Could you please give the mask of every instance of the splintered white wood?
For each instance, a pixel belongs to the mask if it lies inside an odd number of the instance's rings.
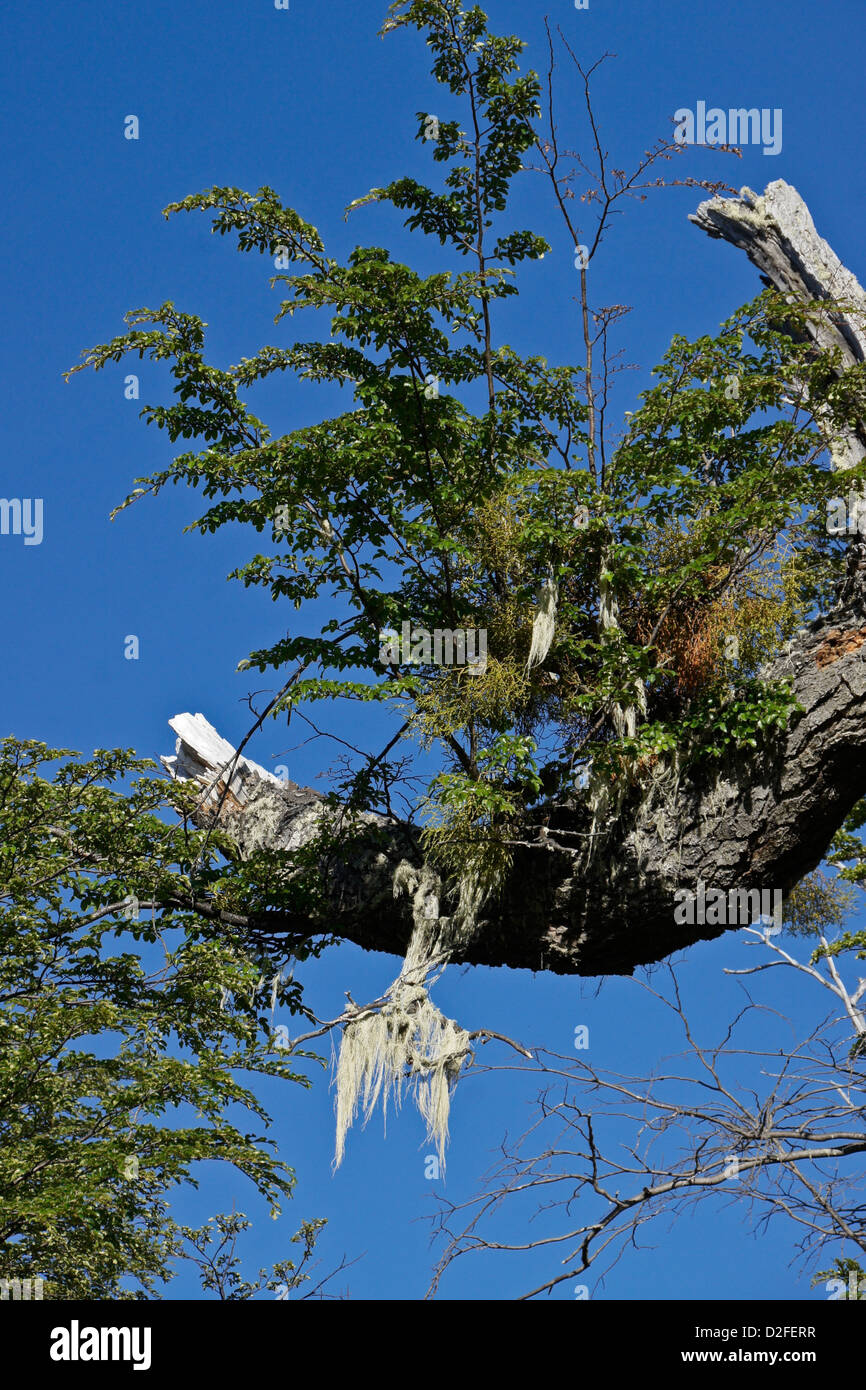
[[[241,806],[248,801],[252,793],[265,783],[282,789],[283,783],[266,769],[240,755],[228,741],[224,739],[202,714],[181,713],[169,720],[169,725],[177,735],[175,755],[161,757],[160,762],[174,779],[196,781],[209,793],[208,800],[217,800],[224,792]]]
[[[781,179],[770,183],[762,196],[745,186],[737,199],[718,195],[701,203],[689,220],[713,237],[725,239],[746,252],[750,260],[777,290],[798,300],[841,300],[846,306],[846,312],[832,312],[807,331],[819,349],[839,348],[843,367],[866,361],[866,293],[854,274],[846,268],[824,238],[818,234],[808,208],[796,189]],[[862,429],[829,439],[834,467],[851,467],[863,458],[865,434]]]

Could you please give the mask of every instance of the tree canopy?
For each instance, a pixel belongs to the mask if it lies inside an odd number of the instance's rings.
[[[221,767],[204,765],[181,735],[175,774],[191,778],[157,790],[148,778],[123,797],[96,784],[146,768],[126,753],[66,766],[51,785],[34,775],[51,750],[10,744],[9,785],[38,803],[38,836],[22,823],[30,889],[11,870],[9,903],[34,918],[30,933],[11,927],[10,999],[37,1000],[36,1022],[13,1005],[7,1021],[18,1054],[35,1057],[106,1031],[123,1041],[111,1059],[75,1050],[41,1075],[45,1108],[63,1113],[63,1154],[47,1163],[27,1106],[23,1134],[35,1150],[31,1168],[12,1165],[13,1237],[35,1263],[69,1277],[60,1249],[71,1221],[84,1239],[88,1286],[115,1290],[121,1264],[145,1282],[162,1273],[174,1237],[162,1196],[197,1157],[226,1157],[274,1201],[291,1190],[291,1174],[224,1118],[228,1104],[262,1113],[235,1070],[301,1079],[275,1051],[256,997],[276,943],[301,957],[343,935],[406,957],[387,998],[341,1016],[343,1042],[338,1079],[338,1157],[351,1116],[411,1078],[442,1155],[449,1097],[472,1037],[429,1003],[430,977],[450,958],[603,974],[667,955],[675,938],[671,889],[703,864],[705,833],[733,884],[760,870],[791,893],[843,826],[836,852],[858,858],[851,837],[866,817],[856,768],[842,768],[858,734],[863,690],[835,668],[816,695],[815,676],[861,646],[862,593],[830,629],[852,568],[846,538],[826,526],[827,502],[839,492],[837,445],[866,419],[864,361],[848,361],[832,333],[862,306],[821,293],[788,294],[775,283],[695,341],[678,334],[624,418],[613,409],[614,337],[625,309],[590,302],[591,273],[621,205],[669,182],[717,192],[725,185],[658,172],[687,153],[671,139],[643,152],[630,173],[613,165],[597,128],[589,70],[565,47],[586,97],[590,154],[576,165],[586,185],[579,202],[554,117],[554,40],[547,77],[520,70],[521,40],[490,33],[484,13],[457,0],[410,0],[392,5],[383,32],[410,26],[425,38],[449,119],[418,110],[416,135],[435,165],[430,185],[403,177],[354,199],[345,215],[358,220],[369,203],[392,207],[410,232],[431,240],[442,268],[422,274],[380,246],[359,245],[343,262],[329,253],[326,238],[271,188],[212,187],[168,205],[164,215],[204,211],[214,231],[273,264],[281,339],[228,367],[208,360],[204,320],[170,302],[129,312],[125,331],[87,351],[76,371],[137,357],[167,366],[174,398],[141,411],[182,452],[137,483],[118,510],[178,482],[200,490],[208,506],[190,528],[205,533],[241,522],[265,542],[233,575],[300,616],[240,664],[279,683],[254,725],[328,701],[339,720],[358,703],[384,706],[395,730],[383,749],[365,749],[325,798],[262,780],[249,804],[233,795],[238,754]],[[573,245],[580,361],[557,363],[508,343],[506,311],[552,243],[510,217],[514,182],[532,169]],[[345,408],[321,422],[275,434],[246,402],[262,381],[281,373],[339,389]],[[81,1144],[118,1230],[104,1242],[82,1225]],[[153,981],[138,954],[105,955],[106,938],[117,931],[166,954]],[[192,1104],[209,1123],[167,1133],[133,1117]],[[147,1182],[130,1195],[116,1169],[133,1139]],[[329,332],[286,343],[286,327],[305,309]],[[411,633],[464,636],[444,663]],[[823,818],[794,835],[789,826],[811,797],[824,800]],[[304,1012],[298,989],[275,974],[271,1001]],[[640,903],[655,926],[638,944],[623,939]],[[418,794],[416,754],[434,752],[437,767]],[[130,896],[153,915],[116,922]],[[469,634],[483,634],[483,660],[465,661]],[[846,489],[862,485],[866,459],[846,469]],[[28,1173],[46,1171],[50,1192],[22,1184]],[[209,1287],[237,1285],[235,1274],[211,1271]],[[842,732],[831,747],[822,731],[831,718]],[[822,951],[859,950],[860,935]],[[172,1038],[192,1060],[163,1055]]]
[[[542,80],[518,71],[520,40],[491,35],[482,12],[450,0],[394,5],[385,30],[411,24],[427,37],[435,77],[465,109],[465,123],[418,112],[418,135],[444,176],[436,188],[405,177],[356,200],[349,211],[375,200],[405,213],[405,225],[443,246],[443,270],[423,276],[376,246],[358,246],[344,265],[329,255],[321,235],[271,189],[210,188],[165,209],[212,213],[212,230],[288,269],[272,278],[286,292],[276,322],[312,307],[330,316],[330,338],[264,348],[230,368],[207,362],[203,321],[169,304],[128,314],[129,331],[89,351],[83,363],[98,369],[131,353],[170,363],[176,400],[141,412],[171,439],[203,442],[139,484],[125,504],[178,481],[200,488],[213,503],[194,525],[203,532],[242,521],[273,543],[235,573],[303,613],[322,596],[332,616],[314,631],[291,630],[243,664],[290,674],[268,709],[273,716],[312,701],[383,701],[405,712],[404,736],[440,752],[442,765],[421,802],[429,851],[450,872],[470,864],[495,879],[527,809],[590,780],[596,819],[662,759],[718,761],[763,744],[798,712],[788,685],[761,679],[761,666],[826,599],[843,573],[843,542],[824,527],[825,501],[834,488],[825,435],[862,411],[863,373],[814,348],[806,330],[828,305],[793,304],[770,289],[732,315],[717,334],[691,342],[677,335],[625,426],[608,418],[607,337],[616,314],[587,308],[586,271],[602,244],[615,199],[647,185],[646,165],[677,147],[649,152],[633,177],[609,168],[599,150],[597,233],[580,247],[585,359],[574,366],[516,352],[497,332],[497,310],[519,290],[519,268],[550,250],[542,236],[508,222],[508,193],[533,150],[571,230],[569,174],[557,168],[558,149],[541,131]],[[255,382],[282,371],[346,387],[353,404],[337,416],[274,438],[241,397]],[[485,631],[485,669],[403,658],[383,668],[381,642],[407,620],[427,631]],[[369,754],[342,791],[350,806],[389,813],[404,764],[386,751]]]

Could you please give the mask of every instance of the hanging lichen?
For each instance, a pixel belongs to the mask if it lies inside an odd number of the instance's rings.
[[[558,598],[558,587],[553,576],[548,575],[541,587],[536,614],[533,621],[531,645],[526,667],[527,671],[542,664],[549,653],[555,633]]]
[[[435,1144],[441,1164],[444,1168],[450,1109],[450,1093],[470,1049],[468,1033],[434,1007],[424,986],[413,986],[401,975],[389,991],[389,1002],[382,1008],[345,1025],[336,1079],[337,1101],[337,1131],[335,1163],[338,1167],[343,1157],[347,1132],[361,1106],[365,1124],[381,1098],[385,1113],[390,1099],[399,1108],[405,1083],[412,1087],[418,1108],[426,1123],[429,1140]]]
[[[387,1003],[379,1009],[364,1011],[344,1026],[336,1077],[337,1115],[335,1165],[341,1164],[348,1130],[361,1108],[365,1125],[381,1098],[385,1115],[390,1100],[398,1110],[405,1086],[409,1086],[427,1127],[427,1139],[436,1146],[440,1164],[444,1168],[452,1091],[462,1066],[471,1053],[469,1034],[453,1020],[444,1016],[429,998],[428,987],[441,972],[456,947],[473,937],[485,894],[472,873],[460,880],[458,901],[451,917],[440,916],[442,885],[439,875],[427,866],[418,871],[404,861],[393,877],[395,897],[408,890],[413,896],[413,929],[401,973],[387,992]]]

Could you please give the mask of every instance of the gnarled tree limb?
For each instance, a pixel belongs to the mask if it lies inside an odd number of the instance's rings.
[[[724,926],[676,923],[674,890],[704,884],[725,889],[780,889],[784,893],[819,863],[846,813],[866,791],[866,590],[860,572],[854,572],[834,610],[799,633],[763,674],[769,679],[789,677],[803,710],[774,750],[749,757],[718,775],[686,773],[676,785],[659,782],[627,798],[608,832],[592,842],[589,807],[581,795],[534,819],[513,848],[513,867],[499,898],[486,904],[480,928],[458,958],[473,963],[586,975],[629,974],[640,964],[658,961],[677,949],[723,934]],[[839,346],[843,366],[866,359],[866,339],[858,309],[866,307],[865,292],[816,232],[807,208],[794,189],[777,181],[760,198],[745,188],[738,199],[715,198],[702,204],[691,220],[708,232],[740,246],[775,287],[799,299],[841,299],[855,307],[850,316],[833,312],[814,332],[816,346]],[[203,787],[202,824],[216,814],[244,857],[259,848],[293,849],[311,840],[326,809],[318,792],[278,780],[235,752],[200,715],[180,715],[170,722],[178,735],[176,758],[163,760],[173,776],[195,779]],[[326,906],[309,930],[336,933],[367,949],[404,955],[413,925],[411,899],[404,890],[406,863],[420,869],[422,858],[418,828],[370,814],[362,817],[362,831],[342,858],[329,861],[325,878]],[[848,466],[864,456],[859,430],[834,443],[836,466]],[[268,915],[276,932],[281,918]]]

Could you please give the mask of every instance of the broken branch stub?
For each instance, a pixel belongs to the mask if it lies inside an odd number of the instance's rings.
[[[819,350],[839,349],[842,369],[866,361],[866,293],[854,274],[846,268],[824,238],[818,234],[808,208],[796,189],[781,179],[769,184],[762,196],[745,186],[737,199],[718,195],[701,203],[689,220],[713,238],[723,239],[743,250],[761,273],[763,281],[796,302],[837,301],[846,306],[844,313],[828,310],[827,315],[807,325],[807,334]],[[828,443],[835,468],[844,469],[860,462],[866,450],[866,430],[861,423],[856,429],[844,433],[828,432]]]

